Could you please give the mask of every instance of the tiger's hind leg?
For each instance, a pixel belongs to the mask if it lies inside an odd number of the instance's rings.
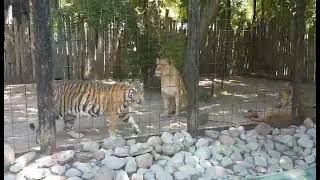
[[[64,130],[67,134],[73,138],[80,138],[84,137],[84,134],[77,132],[74,130],[74,125],[76,117],[77,116],[70,114],[68,114],[63,117],[64,121]]]

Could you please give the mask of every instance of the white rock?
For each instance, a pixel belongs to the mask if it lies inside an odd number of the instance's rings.
[[[200,165],[204,168],[206,168],[213,165],[209,162],[211,161],[200,159],[202,160],[199,160]]]
[[[12,174],[8,174],[4,175],[4,180],[15,180],[15,176]]]
[[[23,169],[22,174],[28,179],[41,179],[45,177],[50,174],[50,173],[49,169],[43,168],[39,168],[27,167]]]
[[[289,170],[293,169],[293,163],[291,159],[287,156],[283,156],[281,157],[280,158],[279,163],[281,168],[283,168],[285,170]]]
[[[15,154],[13,149],[9,144],[5,143],[4,144],[4,170],[7,170],[11,164],[12,165],[15,161]],[[9,179],[9,176],[8,177]]]
[[[140,155],[136,157],[135,158],[137,165],[140,168],[148,168],[152,165],[153,159],[152,155],[148,153],[145,154],[141,155]]]
[[[242,155],[238,152],[235,152],[230,155],[232,156],[230,156],[233,161],[234,162],[243,160],[243,159]]]
[[[240,172],[242,176],[244,176],[248,174],[247,167],[243,165],[239,164],[235,164],[234,166],[233,164],[233,171],[240,174]]]
[[[194,143],[194,141],[192,137],[186,130],[182,130],[181,132],[184,136],[185,137],[183,143],[186,147],[189,147],[193,145]]]
[[[227,145],[233,145],[235,142],[235,140],[231,137],[227,135],[220,135],[219,139],[222,144]]]
[[[279,135],[280,134],[280,130],[277,128],[273,128],[272,131],[272,135]]]
[[[277,143],[277,142],[273,145],[275,145],[275,149],[280,152],[285,152],[283,151],[289,150],[288,146],[284,145],[285,144]]]
[[[52,166],[58,163],[56,162],[58,161],[54,160],[51,156],[46,156],[41,158],[37,160],[36,161],[36,162],[38,166],[38,167],[43,168],[43,167],[47,168]]]
[[[208,146],[209,144],[209,143],[208,139],[202,138],[198,139],[198,140],[195,145],[196,145],[197,148],[204,146]]]
[[[194,167],[187,165],[185,165],[178,168],[179,171],[177,172],[182,172],[184,174],[188,177],[192,177],[191,176],[199,174],[199,173]],[[176,174],[175,175],[176,177]]]
[[[127,140],[127,146],[130,146],[136,143],[136,139],[131,139]]]
[[[63,176],[56,175],[50,174],[43,179],[44,180],[65,180],[65,177]]]
[[[206,169],[205,176],[210,179],[223,178],[227,176],[227,172],[226,169],[220,166],[211,166],[207,168]]]
[[[254,156],[253,160],[254,158],[254,164],[257,166],[263,167],[267,167],[267,159],[265,157],[259,156]]]
[[[36,157],[36,153],[34,152],[29,152],[19,157],[15,160],[15,164],[14,164],[10,167],[10,171],[14,173],[16,173],[20,171],[31,161]]]
[[[199,148],[198,148],[194,154],[194,155],[200,159],[209,159],[211,155],[210,149],[207,147],[201,147]]]
[[[221,162],[221,166],[224,167],[226,167],[232,165],[233,163],[232,159],[228,157],[224,157]]]
[[[295,143],[295,137],[290,135],[284,135],[280,136],[276,136],[274,137],[275,141],[281,142],[282,143],[288,146],[289,147],[293,147]]]
[[[116,175],[115,180],[129,180],[129,177],[126,171],[120,170],[119,169],[116,173]]]
[[[155,146],[155,151],[158,153],[162,153],[163,150],[162,145],[158,144]]]
[[[84,142],[83,143],[82,142],[83,146],[82,150],[86,152],[94,152],[98,150],[99,150],[99,145],[100,147],[99,143],[92,141],[87,141],[89,142]]]
[[[194,166],[199,163],[199,158],[195,156],[187,156],[186,155],[185,160],[186,165]]]
[[[306,163],[310,164],[314,162],[315,162],[316,158],[317,157],[313,154],[310,155],[305,157],[304,159]]]
[[[271,133],[272,129],[272,128],[269,124],[262,122],[260,123],[255,127],[255,131],[259,134],[265,136]]]
[[[234,137],[238,137],[240,134],[239,130],[237,129],[239,128],[231,127],[230,126],[229,131],[230,136]]]
[[[307,148],[312,148],[313,146],[313,141],[308,137],[310,136],[305,135],[303,136],[302,136],[298,139],[297,144],[302,147]]]
[[[147,180],[156,180],[155,177],[155,175],[152,171],[148,170],[144,175],[144,179]]]
[[[251,151],[249,147],[247,145],[243,144],[237,144],[236,146],[238,147],[240,152],[247,153],[249,153]]]
[[[284,135],[288,134],[286,135],[292,135],[296,132],[295,128],[282,128],[281,130],[280,128],[280,133]]]
[[[142,174],[143,175],[150,170],[144,168],[140,168],[137,170],[137,174]]]
[[[128,157],[127,160],[127,162],[125,166],[125,171],[130,174],[136,172],[137,170],[137,165],[135,160],[136,159],[132,157]]]
[[[308,129],[306,133],[312,137],[314,139],[316,139],[316,129],[315,128],[312,128]]]
[[[76,162],[72,165],[84,173],[91,172],[93,171],[91,165],[88,163],[78,162]]]
[[[277,151],[273,150],[268,150],[268,153],[271,157],[279,159],[281,155],[281,153]]]
[[[147,145],[149,144],[143,143],[137,143],[135,144],[131,146],[130,145],[130,149],[129,153],[131,156],[135,156],[151,152],[152,150],[152,146]]]
[[[73,168],[68,169],[65,173],[66,178],[67,177],[71,177],[76,176],[81,177],[82,173],[79,169]]]
[[[158,136],[153,136],[151,137],[147,140],[147,144],[154,147],[157,145],[161,145],[162,143],[161,138]]]
[[[170,174],[173,174],[175,172],[175,168],[171,166],[165,166],[164,169],[164,171]]]
[[[170,156],[175,154],[180,151],[180,146],[175,144],[164,144],[162,147],[163,154],[166,155]]]
[[[173,135],[172,134],[168,132],[164,132],[163,134],[162,132],[161,138],[162,142],[168,144],[172,144],[173,142]]]
[[[126,164],[127,160],[126,158],[120,158],[113,156],[106,156],[101,162],[101,164],[107,167],[115,170],[118,169],[122,168],[125,164]]]
[[[154,165],[150,165],[152,166],[148,169],[150,170],[155,174],[159,172],[165,171],[164,170],[164,169],[161,165],[157,164],[152,164]]]
[[[177,144],[183,143],[184,139],[184,135],[182,133],[178,132],[176,132],[173,137],[173,141],[176,145]]]
[[[75,155],[75,151],[73,150],[66,150],[68,151],[63,151],[53,155],[51,156],[56,157],[57,160],[59,164],[63,165],[68,163],[72,161],[74,159]]]
[[[210,137],[208,138],[216,139],[220,136],[220,132],[212,130],[205,130],[204,134],[205,132],[205,136]]]
[[[266,150],[274,150],[275,146],[274,142],[272,140],[268,140],[263,144]]]
[[[126,141],[123,138],[114,136],[110,136],[110,137],[104,139],[103,142],[103,148],[107,150],[109,149],[113,149],[112,150],[116,148],[114,147],[119,147],[124,146],[126,145]]]
[[[65,167],[58,164],[53,166],[50,168],[50,169],[53,174],[62,175],[64,175],[66,168]]]
[[[173,178],[171,174],[167,172],[163,171],[159,171],[161,172],[156,173],[156,179],[161,180],[173,180]]]
[[[303,123],[303,125],[307,128],[312,128],[314,124],[312,120],[310,118],[306,118]]]
[[[67,179],[65,180],[82,180],[82,178],[75,176],[71,177],[70,177]]]
[[[96,151],[94,154],[94,158],[97,160],[101,160],[105,158],[105,151],[104,151],[100,149],[101,150]]]
[[[247,144],[247,147],[252,151],[258,150],[257,149],[259,146],[259,144],[255,142],[251,142]]]
[[[96,175],[94,179],[97,180],[113,180],[114,178],[115,173],[114,170],[107,167],[101,167],[96,173]]]
[[[225,155],[226,156],[230,156],[231,155],[233,151],[231,147],[226,145],[222,145],[220,146],[221,150],[221,154]]]
[[[183,165],[183,164],[185,160],[185,154],[182,152],[180,152],[176,154],[171,158],[171,162],[175,165],[179,165],[177,166]]]
[[[118,157],[128,157],[129,155],[129,147],[127,146],[123,146],[121,147],[116,147],[114,151],[114,155]]]
[[[143,175],[141,174],[133,173],[131,176],[131,180],[143,180]]]

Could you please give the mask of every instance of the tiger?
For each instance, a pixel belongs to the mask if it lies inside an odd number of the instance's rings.
[[[73,133],[74,126],[76,115],[84,115],[93,117],[106,116],[105,122],[108,128],[110,137],[115,135],[116,122],[121,121],[129,123],[134,129],[136,134],[141,132],[135,121],[131,115],[131,106],[135,104],[141,104],[144,98],[144,92],[143,85],[140,81],[126,82],[117,82],[114,84],[109,84],[93,82],[88,82],[84,81],[80,82],[71,82],[65,81],[65,82],[58,84],[54,89],[53,97],[56,119],[63,118],[64,122],[64,130],[71,133],[68,134],[73,137],[83,137],[84,135],[80,133]],[[39,131],[32,122],[29,127],[34,131]],[[77,136],[71,134],[78,134]]]
[[[164,117],[168,117],[171,113],[175,112],[176,117],[180,114],[180,110],[186,108],[187,104],[186,87],[185,89],[184,83],[179,71],[178,70],[172,63],[169,59],[163,58],[161,59],[157,59],[157,64],[155,70],[155,75],[156,77],[160,77],[161,83],[161,92],[163,99],[165,112],[161,115]]]
[[[266,114],[264,115],[259,115],[257,112],[250,109],[245,115],[245,117],[250,118],[252,121],[257,122],[264,122],[272,126],[281,128],[282,127],[287,127],[293,124],[294,122],[292,116],[291,110],[292,102],[292,87],[291,85],[287,83],[288,88],[279,92],[278,100],[279,102],[275,107],[279,109],[271,112],[266,112]]]

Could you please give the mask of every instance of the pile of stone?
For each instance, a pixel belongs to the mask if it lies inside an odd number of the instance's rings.
[[[15,159],[9,146],[5,144],[5,179],[37,179],[56,180],[61,179],[76,180],[81,179],[114,180],[157,180],[215,179],[219,178],[236,179],[242,179],[246,177],[262,175],[294,169],[299,169],[315,165],[316,153],[316,126],[310,119],[306,119],[300,127],[293,126],[282,129],[272,128],[268,125],[263,123],[257,125],[255,129],[246,131],[242,126],[234,127],[220,132],[211,130],[206,130],[204,137],[194,138],[186,131],[177,132],[173,134],[165,132],[160,136],[152,136],[146,142],[142,143],[132,139],[127,141],[120,137],[111,137],[104,139],[102,144],[91,141],[82,144],[80,150],[67,150],[48,156],[40,157],[34,152],[27,153]]]

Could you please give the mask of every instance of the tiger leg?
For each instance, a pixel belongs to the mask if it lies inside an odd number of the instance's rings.
[[[180,97],[178,93],[175,98],[175,108],[176,106],[175,114],[177,117],[180,113]]]
[[[131,114],[128,121],[129,123],[133,128],[136,134],[141,133],[141,132],[138,125],[136,123],[133,117],[132,118]]]
[[[112,114],[114,115],[110,115],[108,119],[109,119],[109,121],[106,119],[107,122],[105,123],[109,124],[110,122],[110,127],[109,125],[108,130],[109,136],[116,136],[116,128],[118,117],[118,115],[116,114]]]
[[[160,115],[162,116],[160,117],[169,117],[169,113],[170,101],[169,96],[168,96],[163,93],[162,94],[163,101],[164,107],[164,113]]]
[[[84,137],[84,134],[77,132],[74,130],[74,125],[76,117],[76,116],[71,114],[67,114],[63,117],[64,121],[64,129],[67,134],[73,138],[80,138]]]

